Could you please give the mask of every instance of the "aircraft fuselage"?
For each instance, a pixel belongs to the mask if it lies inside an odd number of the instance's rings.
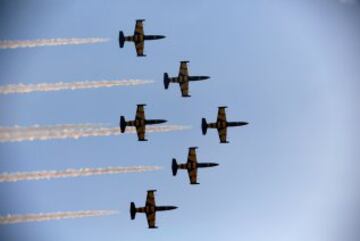
[[[200,81],[205,80],[211,78],[208,76],[187,76],[181,75],[177,77],[173,77],[169,78],[169,82],[172,83],[184,83],[192,81]]]
[[[198,163],[192,162],[188,162],[184,164],[179,164],[179,169],[183,169],[192,170],[198,168],[202,168],[218,166],[220,164],[216,163]]]
[[[151,214],[160,211],[167,211],[172,210],[178,208],[175,206],[162,206],[146,205],[148,206],[136,208],[136,212],[138,213],[142,213]]]
[[[160,124],[168,121],[161,119],[150,119],[148,120],[140,118],[137,118],[133,121],[127,121],[126,124],[128,126],[142,127],[146,125]]]
[[[242,122],[244,121],[236,122],[231,122],[221,121],[221,120],[214,123],[210,123],[208,124],[208,128],[212,128],[221,129],[229,127],[233,127],[246,125],[249,123],[247,122]]]
[[[140,34],[136,34],[134,35],[125,37],[125,41],[133,42],[138,43],[148,40],[156,40],[165,38],[165,36],[161,35],[146,35]]]

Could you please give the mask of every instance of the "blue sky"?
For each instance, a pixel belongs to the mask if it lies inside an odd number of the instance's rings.
[[[149,240],[191,240],[195,239],[218,240],[276,240],[281,241],[358,240],[357,227],[359,223],[359,148],[359,94],[360,60],[359,5],[333,0],[269,1],[263,0],[241,1],[105,1],[46,1],[1,1],[0,40],[20,40],[46,38],[99,37],[112,38],[109,43],[92,45],[0,50],[0,84],[137,78],[155,80],[155,84],[136,87],[56,92],[0,96],[0,126],[41,124],[46,125],[70,123],[109,123],[116,126],[120,115],[133,117],[136,104],[147,103],[146,116],[167,119],[170,123],[192,125],[190,131],[148,134],[148,143],[138,143],[134,135],[39,142],[0,143],[0,172],[49,170],[69,168],[144,165],[157,165],[165,167],[162,171],[140,174],[101,176],[44,181],[5,183],[0,184],[0,215],[45,212],[97,209],[116,209],[121,212],[116,216],[0,226],[0,235],[8,240],[60,240],[75,241]],[[198,160],[220,162],[220,167],[199,171],[199,186],[189,186],[186,174],[182,172],[175,178],[171,176],[170,165],[172,157],[185,162],[188,146],[198,146]],[[128,209],[130,201],[142,206],[147,189],[157,189],[157,204],[177,205],[180,209],[157,215],[158,230],[148,230],[144,216],[139,214],[134,222],[130,220]],[[200,124],[201,116],[215,121],[217,108],[221,105],[228,105],[227,119],[249,121],[250,125],[229,130],[229,145],[219,145],[215,130],[201,136]],[[117,37],[119,29],[128,34],[133,33],[134,23],[137,18],[145,18],[145,33],[166,35],[167,39],[145,43],[146,58],[136,58],[133,46],[127,43],[124,49],[118,49]],[[211,79],[190,85],[191,98],[180,98],[179,89],[173,84],[168,91],[163,90],[162,81],[163,71],[177,76],[179,60],[190,60],[189,68],[190,74],[209,75]]]

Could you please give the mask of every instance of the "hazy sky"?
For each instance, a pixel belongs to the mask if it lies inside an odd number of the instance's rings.
[[[354,1],[323,0],[173,1],[57,1],[1,1],[0,6],[0,40],[86,37],[112,38],[108,43],[89,45],[0,50],[0,84],[117,79],[134,79],[155,80],[154,84],[140,86],[0,96],[0,126],[96,123],[110,123],[116,127],[120,116],[133,117],[137,103],[147,103],[146,114],[149,118],[165,118],[171,123],[193,126],[189,131],[148,134],[149,142],[139,143],[134,135],[86,138],[75,140],[38,141],[0,144],[0,172],[55,170],[70,168],[145,165],[163,166],[163,170],[148,173],[61,179],[48,181],[32,181],[13,183],[0,183],[0,215],[12,214],[105,209],[118,209],[120,214],[113,216],[0,226],[0,237],[8,241],[27,240],[102,241],[125,240],[174,240],[319,241],[358,240],[359,212],[359,144],[360,13],[360,5]],[[158,230],[148,230],[145,217],[141,214],[131,222],[128,209],[131,201],[143,206],[147,189],[157,189],[157,203],[179,206],[176,211],[157,214]],[[176,178],[172,177],[170,167],[172,157],[185,162],[188,146],[198,146],[198,160],[219,162],[219,167],[199,171],[199,185],[189,186],[186,172],[180,172]],[[220,145],[215,131],[210,130],[207,136],[201,136],[200,123],[202,116],[214,121],[219,105],[227,105],[228,120],[248,121],[251,125],[228,130],[229,145]],[[119,29],[131,35],[137,18],[145,18],[144,33],[166,35],[167,39],[145,43],[146,58],[137,58],[132,44],[127,43],[124,49],[118,49],[117,37]],[[189,60],[189,74],[210,75],[211,79],[190,85],[191,98],[180,98],[179,86],[173,85],[165,92],[162,82],[163,71],[177,76],[180,60]]]

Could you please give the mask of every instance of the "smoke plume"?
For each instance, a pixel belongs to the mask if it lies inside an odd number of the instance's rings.
[[[9,127],[0,127],[0,142],[12,142],[29,141],[44,140],[67,139],[78,139],[83,137],[100,136],[105,136],[120,135],[120,129],[117,127],[109,127],[109,125],[101,124],[70,124],[66,125],[42,126],[36,125],[28,127],[19,126]],[[177,131],[189,129],[189,126],[175,125],[161,125],[157,126],[146,126],[146,133],[157,132],[162,132]],[[136,129],[132,127],[127,128],[125,133],[136,133]]]
[[[108,87],[123,86],[128,86],[141,85],[146,84],[153,83],[153,81],[145,80],[105,80],[101,81],[90,81],[68,82],[47,83],[29,84],[15,84],[0,86],[0,94],[13,94],[17,93],[19,94],[35,92],[44,92],[55,91],[68,90],[87,89]]]
[[[1,40],[0,43],[0,49],[5,49],[26,48],[38,47],[49,46],[53,46],[72,45],[93,44],[99,43],[103,43],[109,41],[109,39],[105,38],[58,38],[54,39],[48,39],[26,40]]]
[[[98,175],[121,174],[128,173],[139,173],[143,172],[160,170],[162,167],[154,166],[134,166],[132,167],[117,167],[95,168],[68,169],[64,170],[56,171],[55,170],[49,171],[22,172],[10,173],[0,173],[0,182],[13,182],[24,181],[50,179],[77,177],[89,176]]]
[[[85,211],[70,211],[66,212],[44,213],[33,214],[17,215],[12,215],[0,216],[0,224],[11,224],[29,222],[38,222],[55,220],[68,219],[81,218],[101,216],[107,216],[117,214],[118,212],[114,210],[89,210]]]

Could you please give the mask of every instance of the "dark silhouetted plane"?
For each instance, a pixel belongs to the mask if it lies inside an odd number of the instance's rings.
[[[147,220],[148,224],[148,228],[153,229],[158,227],[156,225],[155,227],[156,219],[156,212],[161,211],[165,211],[172,210],[178,208],[175,206],[156,206],[154,192],[157,190],[148,190],[147,192],[147,196],[146,200],[145,207],[136,208],[134,202],[131,202],[130,207],[130,215],[132,220],[136,218],[135,217],[136,213],[145,213],[146,215]]]
[[[207,128],[215,128],[218,130],[218,134],[220,139],[220,143],[229,143],[227,140],[227,127],[231,127],[247,125],[249,123],[247,122],[242,122],[244,121],[238,122],[228,122],[226,119],[226,115],[225,110],[226,106],[221,106],[223,107],[218,107],[218,111],[217,120],[215,123],[207,123],[205,118],[202,118],[202,132],[205,136],[207,132]]]
[[[182,97],[190,97],[189,92],[189,82],[192,81],[198,81],[205,80],[211,78],[208,76],[189,76],[187,64],[190,61],[181,61],[180,63],[180,67],[178,77],[170,77],[169,78],[168,73],[164,73],[164,80],[163,78],[164,84],[164,89],[168,89],[170,83],[179,83],[181,91]]]
[[[126,121],[124,116],[120,116],[120,122],[119,124],[121,133],[125,133],[126,126],[134,126],[136,129],[137,134],[139,142],[140,141],[147,141],[147,139],[145,139],[145,126],[148,125],[159,124],[167,122],[165,121],[167,120],[159,119],[152,119],[146,120],[145,117],[144,108],[145,104],[138,104],[135,116],[135,120],[133,121]]]
[[[136,22],[135,28],[134,35],[130,36],[125,36],[123,32],[121,30],[119,33],[119,44],[120,48],[123,48],[126,40],[127,41],[134,42],[137,54],[137,56],[142,57],[147,56],[145,55],[144,54],[144,41],[147,40],[155,40],[165,38],[165,36],[161,35],[146,35],[144,34],[143,25],[143,21],[145,21],[145,19],[137,19]]]
[[[177,164],[176,159],[172,159],[172,170],[173,176],[176,176],[178,168],[179,169],[186,169],[188,172],[189,177],[190,181],[190,184],[199,184],[197,181],[197,170],[198,168],[202,168],[218,166],[220,164],[214,163],[199,163],[197,162],[196,151],[197,147],[190,147],[189,149],[187,162],[183,164]]]

